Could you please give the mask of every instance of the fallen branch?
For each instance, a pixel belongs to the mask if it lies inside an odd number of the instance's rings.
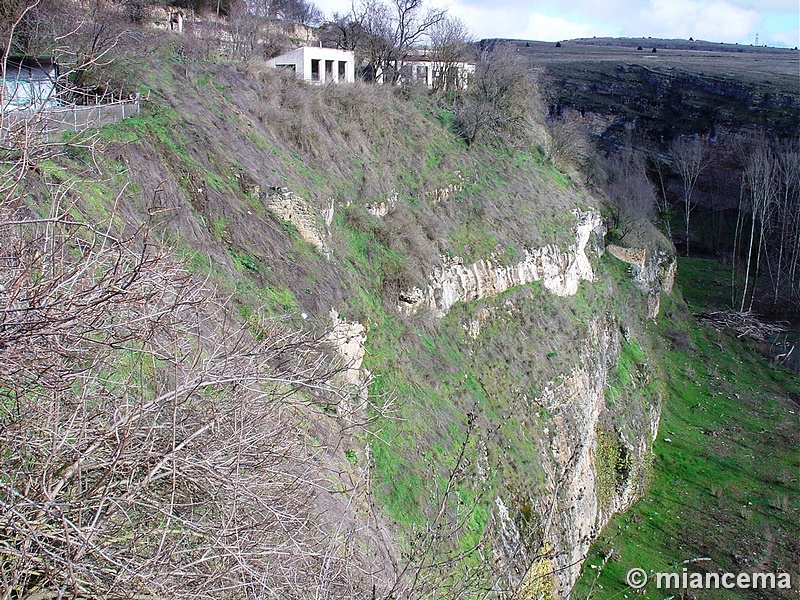
[[[759,316],[749,311],[738,311],[729,310],[721,311],[704,312],[697,315],[697,319],[701,324],[710,326],[718,330],[727,329],[733,330],[739,339],[746,338],[764,342],[771,336],[782,333],[786,331],[786,324],[777,322],[771,323],[762,321]]]

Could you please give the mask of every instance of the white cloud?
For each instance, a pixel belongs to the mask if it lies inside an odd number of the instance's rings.
[[[691,37],[716,41],[741,42],[747,41],[748,36],[757,31],[763,19],[758,11],[739,7],[725,1],[704,2],[697,0],[653,0],[648,6],[639,10],[637,17],[626,24],[624,35],[644,35],[656,37],[686,38]]]
[[[498,38],[525,39],[545,41],[554,41],[598,35],[614,35],[609,27],[551,15],[529,9],[523,9],[517,2],[505,7],[494,3],[484,2],[482,6],[477,1],[459,0],[448,5],[440,4],[440,6],[447,7],[450,14],[461,19],[477,39],[486,38]]]
[[[553,17],[539,13],[533,13],[528,20],[527,27],[518,35],[513,36],[517,38],[545,41],[555,41],[596,36],[615,35],[609,27],[570,21],[560,17]]]
[[[334,13],[346,14],[350,11],[352,4],[350,0],[312,0],[315,5],[325,14],[326,18],[331,18]]]
[[[567,3],[559,0],[430,0],[431,4],[448,9],[449,13],[465,22],[477,39],[499,37],[554,41],[579,37],[608,36],[681,38],[691,37],[713,41],[749,43],[758,32],[763,44],[798,46],[798,33],[795,25],[800,18],[797,0],[571,0]],[[328,17],[334,12],[347,13],[350,9],[352,0],[313,0]],[[782,15],[788,23],[779,27],[764,27],[777,15]]]
[[[797,29],[782,31],[772,31],[764,33],[760,35],[759,43],[771,46],[775,46],[793,48],[800,46],[800,28],[795,28]]]

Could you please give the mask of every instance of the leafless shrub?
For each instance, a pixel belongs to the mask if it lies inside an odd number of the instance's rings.
[[[546,146],[546,155],[554,164],[563,169],[572,166],[584,167],[594,152],[586,129],[576,119],[560,118],[551,120],[548,124],[548,130],[549,134]]]
[[[677,329],[669,331],[669,337],[672,347],[673,348],[681,350],[690,350],[694,348],[694,345],[687,331],[683,329]]]
[[[620,240],[632,231],[640,233],[655,216],[657,200],[656,190],[647,175],[645,155],[628,148],[608,159],[606,163],[605,190],[611,202],[612,215],[609,233]]]
[[[293,593],[320,578],[327,537],[309,516],[318,474],[313,451],[294,427],[293,413],[316,394],[326,394],[333,368],[315,337],[285,330],[271,321],[260,321],[255,336],[228,315],[225,305],[146,240],[144,232],[124,240],[75,218],[69,190],[59,190],[47,217],[35,218],[9,196],[3,201],[0,228],[5,241],[0,299],[0,537],[0,598],[34,594],[74,597],[141,594],[156,597],[246,597]],[[342,580],[325,581],[334,595]]]
[[[505,143],[522,140],[529,138],[534,124],[542,114],[538,90],[529,70],[522,66],[519,58],[512,46],[502,46],[483,52],[476,66],[476,71],[470,87],[460,100],[455,113],[463,136],[470,143],[481,139],[486,141],[501,140]]]

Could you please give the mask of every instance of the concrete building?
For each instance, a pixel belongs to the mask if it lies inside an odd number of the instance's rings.
[[[354,53],[350,51],[320,47],[304,46],[288,52],[267,61],[267,65],[275,68],[291,70],[299,78],[309,82],[322,84],[332,82],[355,82]]]
[[[425,56],[407,56],[399,65],[399,75],[398,84],[413,85],[423,85],[427,87],[448,90],[466,89],[475,71],[475,64],[466,62],[459,62],[445,63],[433,60]],[[377,81],[383,84],[384,80],[383,74],[379,70]]]
[[[58,65],[51,57],[16,56],[6,58],[5,63],[5,69],[0,97],[4,111],[23,110],[38,110],[46,108],[53,108],[58,105],[57,96]]]

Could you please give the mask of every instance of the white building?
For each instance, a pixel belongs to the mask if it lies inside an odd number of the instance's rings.
[[[409,56],[399,64],[400,75],[397,83],[408,85],[423,85],[429,87],[447,90],[466,89],[469,85],[471,79],[475,72],[475,63],[457,62],[446,63],[425,57]],[[377,77],[377,81],[383,83],[385,79],[380,71]]]
[[[354,82],[355,77],[354,64],[354,52],[330,48],[304,46],[283,54],[267,61],[267,65],[271,67],[291,70],[301,79],[315,83],[344,82]]]
[[[48,57],[17,56],[19,57],[8,57],[5,61],[5,69],[0,96],[3,110],[40,110],[44,108],[52,108],[58,105],[57,92],[58,67],[55,61]]]

